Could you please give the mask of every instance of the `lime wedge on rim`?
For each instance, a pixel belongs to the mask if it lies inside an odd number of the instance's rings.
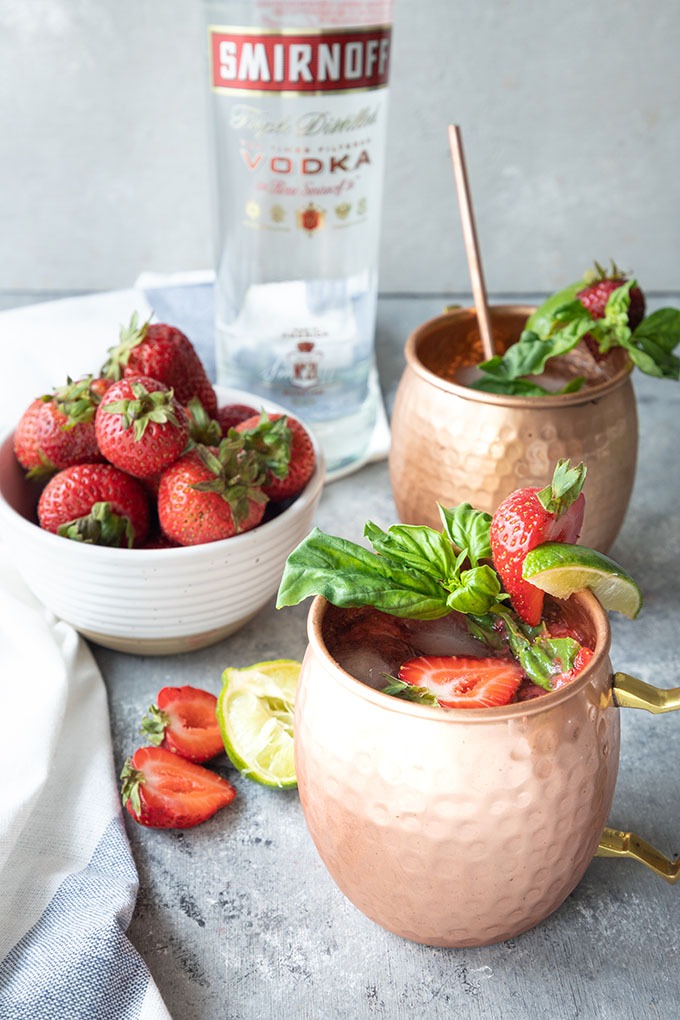
[[[216,713],[227,755],[244,776],[270,787],[289,788],[297,786],[293,752],[293,718],[296,688],[301,666],[300,662],[282,659],[261,662],[247,668],[226,668],[222,674],[223,686],[219,696]]]
[[[557,542],[549,542],[536,547],[529,552],[524,561],[522,571],[523,578],[550,595],[563,599],[580,590],[590,589],[605,609],[617,611],[632,619],[638,615],[642,604],[642,593],[634,579],[617,563],[602,553],[587,547]]]

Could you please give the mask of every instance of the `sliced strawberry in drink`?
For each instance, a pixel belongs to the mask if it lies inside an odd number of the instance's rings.
[[[406,661],[399,669],[399,678],[410,686],[425,688],[434,696],[443,708],[481,708],[505,705],[513,699],[524,674],[521,666],[516,662],[495,658],[478,658],[455,656],[423,656]]]

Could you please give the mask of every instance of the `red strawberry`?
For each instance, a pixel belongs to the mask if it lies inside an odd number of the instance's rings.
[[[595,268],[584,275],[585,287],[576,293],[576,297],[594,319],[601,319],[605,317],[607,303],[612,293],[627,282],[628,277],[620,271],[612,260],[610,272],[596,262]],[[628,322],[630,330],[634,331],[645,316],[646,304],[642,290],[634,283],[629,292],[630,302],[628,310]],[[599,342],[589,333],[582,337],[586,345],[597,361],[604,361],[608,351],[600,351]]]
[[[189,418],[171,390],[157,380],[144,376],[120,380],[109,388],[98,408],[95,421],[96,434],[100,449],[111,463],[138,478],[149,478],[175,461],[185,450],[189,436]]]
[[[152,744],[161,746],[197,763],[202,763],[224,752],[224,746],[216,716],[217,699],[212,693],[190,686],[162,688],[157,695],[156,704],[151,705],[142,723],[142,730]]]
[[[223,436],[226,436],[230,428],[235,427],[246,420],[257,416],[258,413],[256,409],[248,405],[240,404],[229,404],[219,407],[216,416],[221,428]]]
[[[96,439],[94,425],[95,412],[100,399],[91,376],[74,382],[70,378],[65,385],[56,389],[52,395],[44,395],[31,403],[20,420],[15,436],[15,451],[20,462],[34,476],[76,464],[103,460]]]
[[[618,268],[612,260],[610,271],[606,270],[596,262],[595,269],[584,275],[587,285],[581,290],[576,295],[581,304],[588,310],[593,318],[598,319],[604,318],[607,301],[612,293],[627,282],[629,277]],[[633,332],[644,318],[646,307],[645,298],[641,289],[635,284],[630,291],[630,303],[628,311],[628,319],[630,328]]]
[[[149,510],[147,496],[142,486],[137,480],[110,464],[95,463],[72,466],[61,471],[50,480],[41,494],[38,505],[38,516],[41,527],[64,537],[91,544],[129,547],[143,543],[147,535],[149,523]]]
[[[231,784],[217,774],[162,747],[142,747],[126,762],[121,772],[121,793],[123,805],[131,816],[142,825],[155,828],[186,828],[194,826],[210,818],[220,809],[231,803],[237,793]]]
[[[425,689],[433,695],[441,706],[447,708],[481,708],[505,705],[512,701],[524,674],[521,666],[515,661],[496,658],[471,658],[459,656],[422,656],[405,662],[399,669],[399,678],[411,686]]]
[[[262,490],[273,501],[282,501],[298,494],[305,486],[313,473],[315,465],[315,452],[311,438],[301,423],[292,417],[279,414],[268,415],[264,412],[242,422],[236,426],[236,431],[246,436],[246,449],[256,451],[267,471],[267,478]]]
[[[172,388],[179,402],[185,407],[192,398],[198,398],[210,417],[215,417],[217,409],[217,398],[203,365],[193,345],[186,335],[178,329],[168,324],[139,324],[135,313],[127,329],[121,329],[119,345],[110,349],[108,359],[102,370],[102,375],[117,380],[124,376],[144,375],[152,377]]]
[[[544,593],[522,577],[522,566],[527,553],[537,545],[550,541],[576,542],[581,530],[585,507],[585,499],[581,491],[586,471],[584,464],[572,468],[568,460],[558,461],[551,484],[543,489],[530,487],[519,489],[509,495],[498,507],[491,518],[490,535],[493,563],[509,596],[513,607],[522,620],[532,626],[538,625],[542,614]]]
[[[51,398],[43,398],[44,406],[38,420],[38,444],[44,456],[59,469],[79,463],[95,462],[103,459],[98,446],[95,432],[94,421],[100,398],[93,387],[92,376],[74,382],[69,379],[65,385],[55,390]]]
[[[50,473],[56,470],[55,465],[49,463],[41,452],[38,441],[38,422],[44,406],[43,398],[35,398],[22,415],[15,430],[13,442],[15,454],[20,464],[33,476],[43,473]]]
[[[167,537],[183,545],[200,544],[224,539],[255,527],[262,519],[267,499],[260,486],[262,472],[257,458],[243,451],[242,443],[224,439],[218,448],[198,445],[165,470],[161,476],[158,493],[158,511],[161,528]]]

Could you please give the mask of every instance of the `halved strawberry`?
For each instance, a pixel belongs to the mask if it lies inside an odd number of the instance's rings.
[[[515,661],[493,658],[479,658],[456,656],[420,656],[401,664],[398,677],[410,686],[424,688],[433,695],[441,706],[447,708],[481,708],[505,705],[511,701],[524,675],[522,667]]]
[[[193,762],[202,763],[225,751],[216,715],[217,699],[212,693],[187,685],[179,687],[164,687],[158,692],[156,704],[152,704],[142,722],[142,730],[152,744],[163,747]]]
[[[188,828],[205,821],[234,799],[236,792],[229,782],[213,772],[161,747],[142,747],[126,762],[121,772],[122,787],[121,794],[124,807],[135,820],[146,827],[161,828]]]

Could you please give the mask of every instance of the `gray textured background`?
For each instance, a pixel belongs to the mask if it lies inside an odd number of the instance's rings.
[[[468,291],[469,284],[448,150],[447,124],[455,120],[462,126],[489,292],[546,292],[578,276],[592,258],[614,257],[652,292],[678,288],[680,196],[680,61],[680,5],[677,1],[587,0],[488,0],[479,4],[457,0],[396,0],[387,166],[381,254],[381,291],[431,293]],[[0,291],[107,289],[128,286],[143,269],[167,271],[212,267],[212,251],[203,13],[200,0],[1,0],[0,15]]]

